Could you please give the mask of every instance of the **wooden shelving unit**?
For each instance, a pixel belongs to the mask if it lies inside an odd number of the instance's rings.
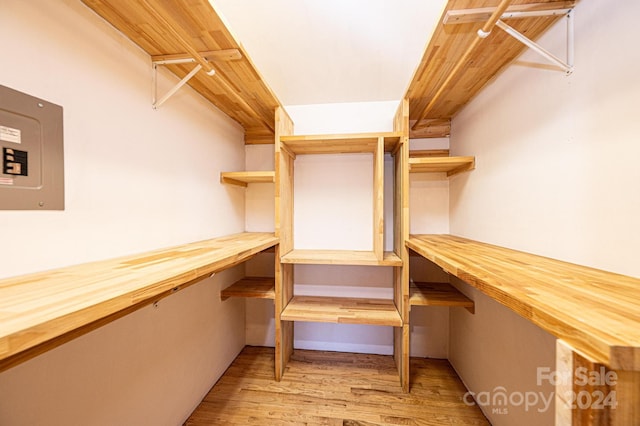
[[[281,319],[287,321],[320,322],[354,324],[361,324],[398,327],[402,325],[402,321],[393,301],[389,299],[354,298],[332,297],[301,296],[294,296],[281,314]]]
[[[276,380],[280,379],[293,349],[293,322],[298,321],[362,324],[394,327],[394,357],[397,362],[401,385],[408,392],[408,336],[408,311],[408,259],[405,255],[404,237],[407,233],[404,207],[408,193],[407,159],[408,155],[408,103],[405,99],[401,104],[394,119],[394,131],[383,133],[313,135],[293,136],[293,125],[288,117],[276,111],[276,232],[280,237],[280,264],[276,266]],[[350,153],[371,153],[373,158],[373,249],[369,251],[295,249],[293,245],[293,197],[295,160],[298,155],[321,154],[346,154]],[[393,267],[393,299],[322,297],[294,295],[294,266],[301,264],[369,266]],[[391,153],[394,159],[394,201],[396,218],[393,222],[395,238],[392,252],[384,252],[384,153]]]
[[[438,283],[410,282],[410,293],[409,302],[411,306],[435,306],[462,307],[474,313],[474,302],[459,291],[449,283]]]
[[[245,277],[220,292],[220,296],[223,301],[231,297],[270,299],[275,299],[275,281],[273,277]]]
[[[220,179],[221,183],[241,186],[246,187],[250,183],[271,183],[275,182],[275,171],[239,171],[237,172],[224,172],[220,173]]]
[[[471,156],[443,157],[427,157],[417,157],[409,158],[409,173],[445,173],[449,176],[475,169],[475,157]]]
[[[376,151],[378,146],[378,140],[382,138],[385,152],[391,152],[395,150],[400,140],[402,134],[393,132],[387,133],[340,134],[322,135],[307,135],[285,136],[280,138],[282,148],[291,153],[296,155],[311,154],[329,154],[352,153],[372,153]]]
[[[294,250],[281,257],[281,262],[289,264],[313,264],[336,265],[349,265],[380,266],[402,266],[402,261],[394,252],[385,252],[382,260],[378,259],[373,251],[325,250]]]

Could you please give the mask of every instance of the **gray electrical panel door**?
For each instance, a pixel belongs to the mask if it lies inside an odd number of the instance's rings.
[[[0,85],[0,210],[64,210],[64,160],[63,137],[63,107]]]

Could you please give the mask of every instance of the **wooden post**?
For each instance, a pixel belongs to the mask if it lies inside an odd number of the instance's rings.
[[[293,321],[281,321],[281,314],[293,296],[293,281],[294,277],[292,264],[282,264],[279,260],[293,249],[293,164],[294,160],[289,153],[281,148],[280,136],[293,134],[293,123],[283,108],[279,106],[275,113],[275,232],[280,241],[276,249],[275,262],[275,377],[277,381],[281,380],[286,365],[293,351]]]
[[[409,311],[409,257],[405,242],[409,235],[409,185],[408,162],[409,140],[409,103],[407,99],[403,99],[400,103],[394,121],[394,131],[403,133],[394,155],[395,180],[394,197],[394,251],[402,259],[402,266],[394,268],[394,301],[402,319],[403,327],[394,327],[394,356],[400,376],[401,384],[404,392],[409,392],[410,388],[409,377],[410,346]]]
[[[384,137],[379,137],[374,154],[374,174],[373,191],[374,197],[373,216],[373,250],[378,261],[382,261],[384,256]]]
[[[554,378],[556,385],[556,426],[624,426],[640,424],[640,372],[636,371],[613,370],[603,365],[591,360],[586,356],[576,351],[564,341],[558,339],[556,346],[556,374]]]

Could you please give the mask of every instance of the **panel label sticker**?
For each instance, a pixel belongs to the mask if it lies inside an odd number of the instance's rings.
[[[20,144],[21,142],[21,130],[19,129],[4,126],[0,126],[0,141],[4,141],[9,142]]]

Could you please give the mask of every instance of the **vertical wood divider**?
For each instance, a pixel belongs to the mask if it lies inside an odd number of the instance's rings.
[[[374,221],[373,238],[373,249],[377,260],[382,261],[384,256],[384,137],[379,137],[376,148],[374,152],[374,189],[373,187],[374,203],[373,210],[374,214],[373,223]]]
[[[276,248],[275,261],[275,380],[280,381],[284,372],[285,367],[293,351],[293,322],[281,320],[281,314],[293,296],[293,286],[294,276],[293,265],[280,263],[281,256],[285,255],[293,249],[293,168],[294,158],[281,147],[280,136],[293,135],[293,122],[282,107],[278,107],[275,112],[275,224],[275,233],[280,242]]]
[[[394,301],[402,319],[403,327],[394,327],[394,357],[399,372],[402,389],[405,393],[410,391],[410,375],[409,371],[410,353],[409,298],[409,257],[405,243],[409,235],[409,179],[408,166],[409,144],[409,104],[408,99],[403,99],[400,103],[394,119],[394,132],[402,132],[398,147],[395,151],[394,160],[394,251],[402,260],[402,267],[394,267]]]

